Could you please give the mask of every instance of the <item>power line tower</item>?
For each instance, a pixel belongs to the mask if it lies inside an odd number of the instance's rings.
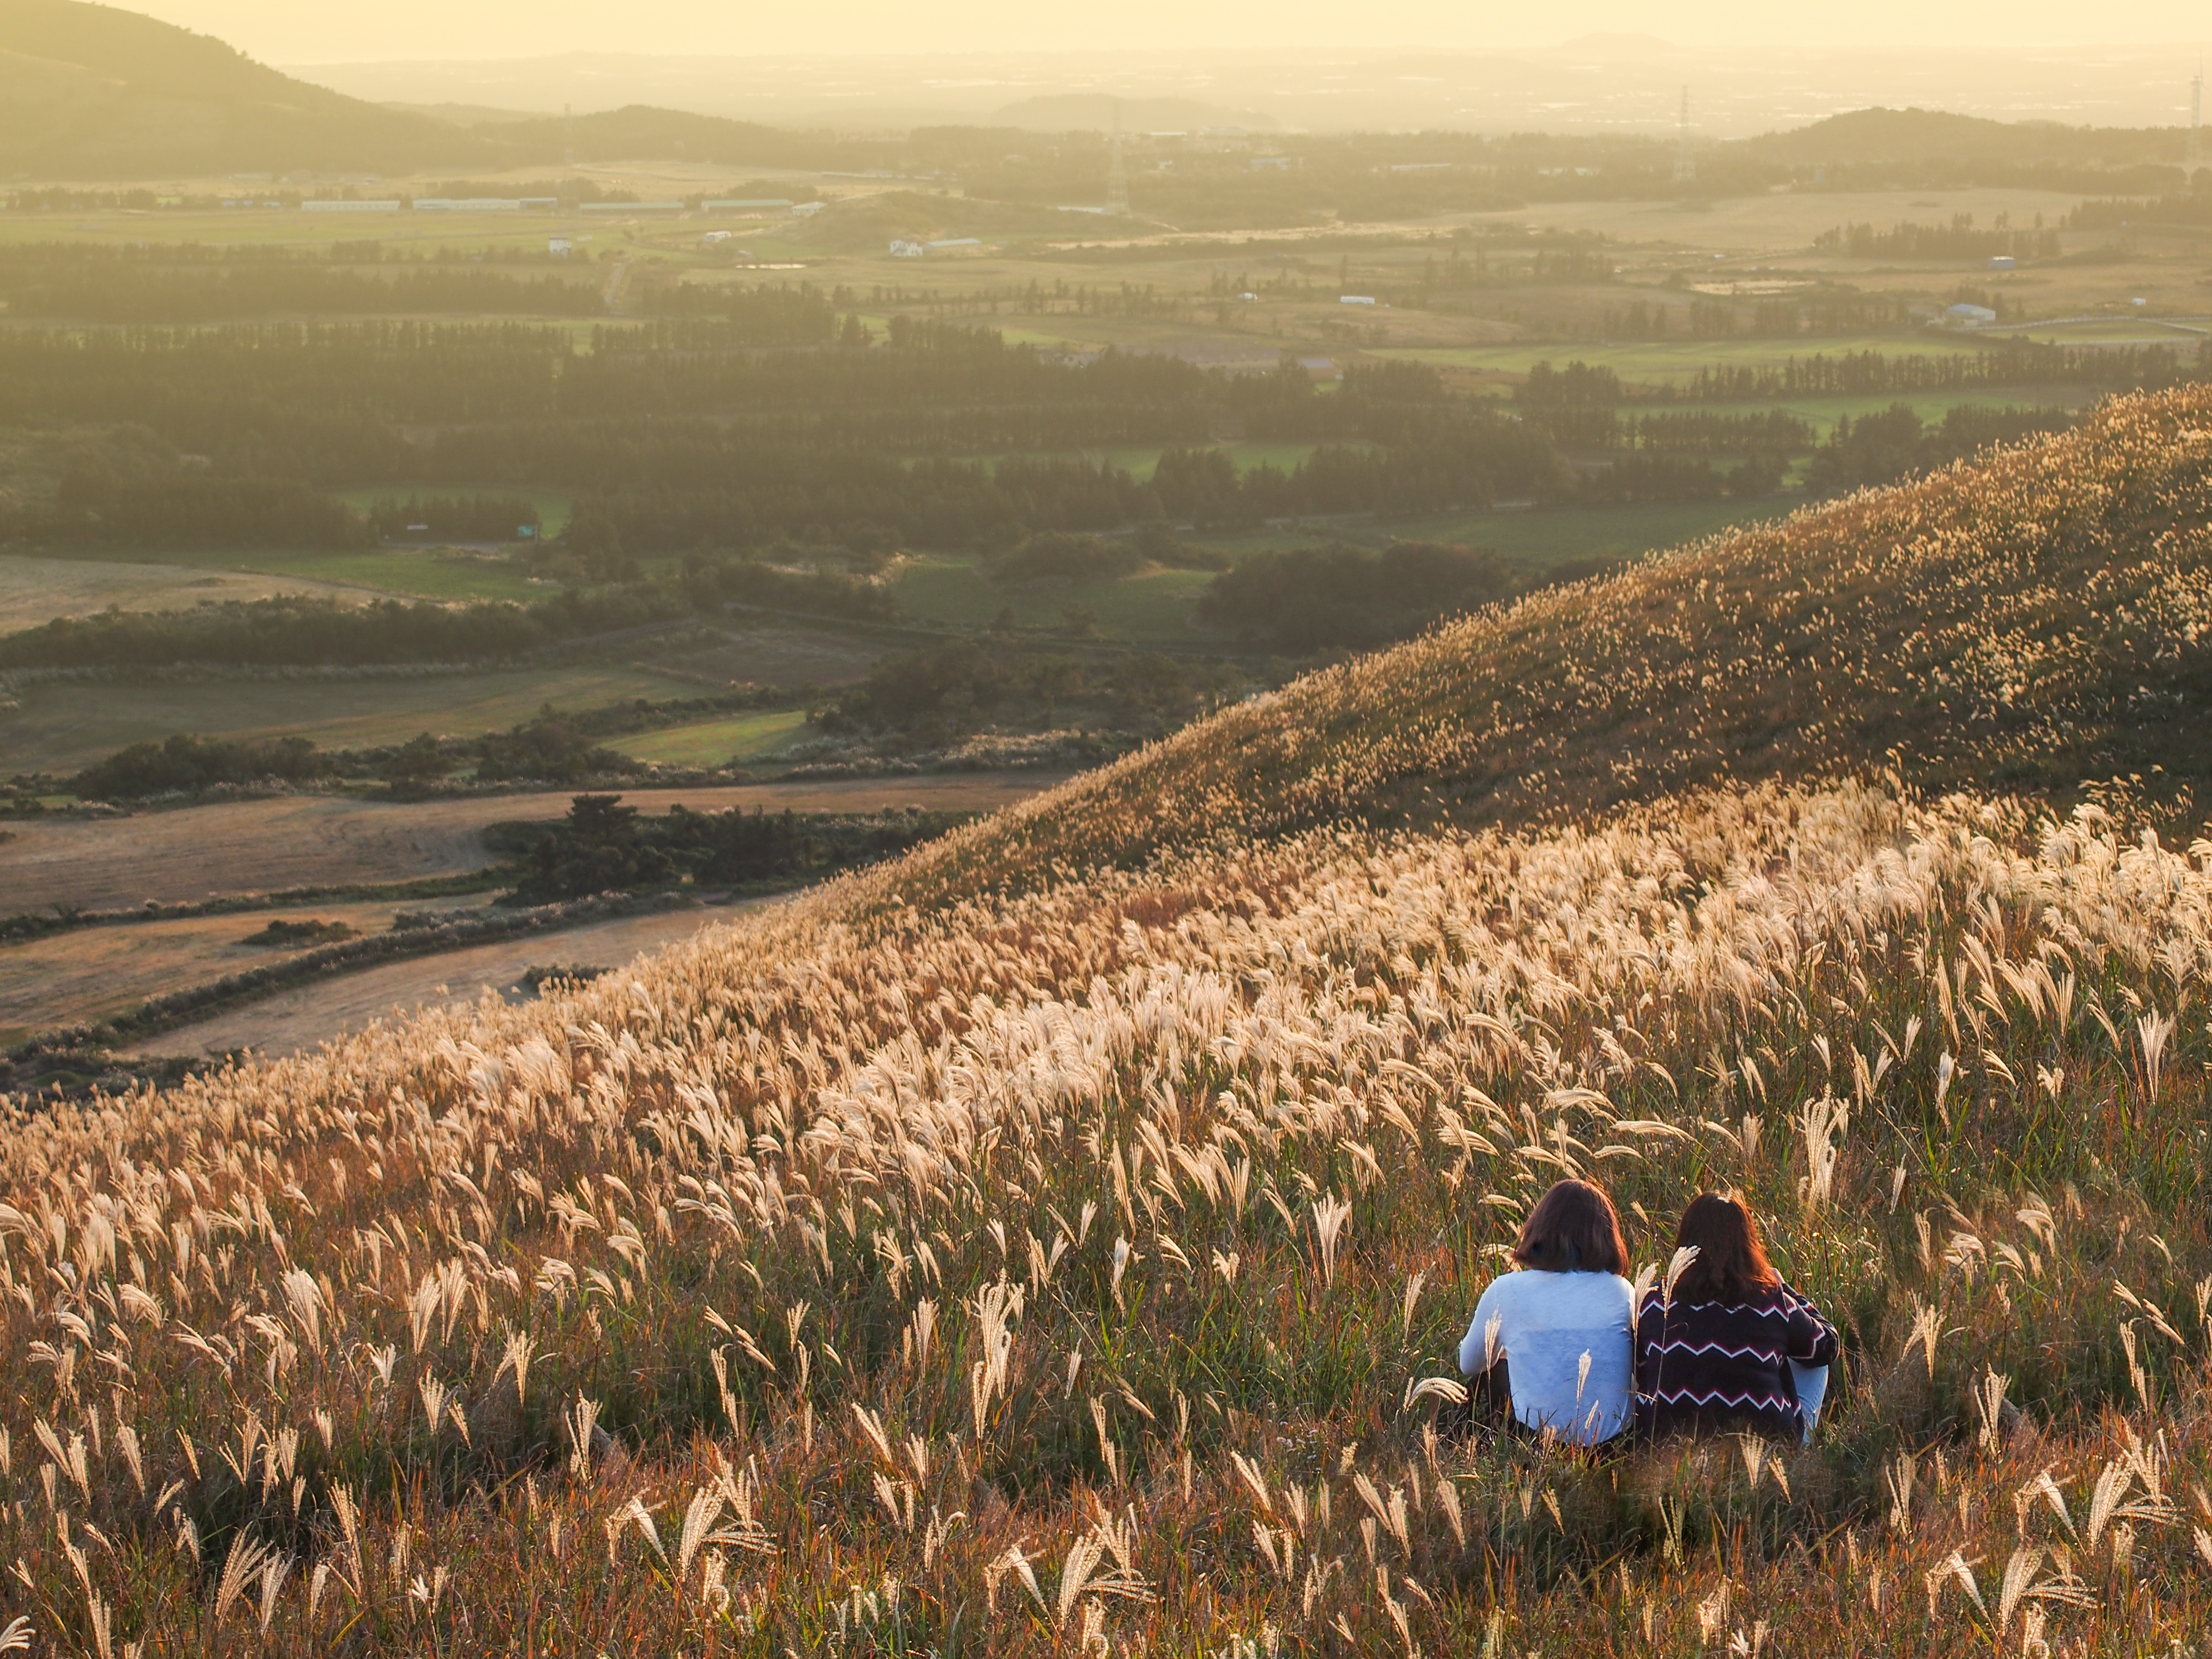
[[[1677,145],[1673,177],[1677,183],[1692,181],[1695,177],[1695,162],[1692,150],[1688,88],[1685,85],[1681,90]]]
[[[573,167],[575,161],[574,138],[572,106],[564,102],[563,112],[564,165]]]
[[[1116,99],[1114,110],[1114,123],[1110,143],[1105,211],[1110,216],[1130,217],[1131,210],[1124,155],[1121,101]]]

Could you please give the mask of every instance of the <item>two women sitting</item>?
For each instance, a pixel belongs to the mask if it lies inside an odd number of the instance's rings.
[[[1678,1229],[1677,1249],[1695,1252],[1670,1286],[1653,1286],[1638,1308],[1617,1213],[1601,1188],[1571,1179],[1554,1184],[1529,1214],[1510,1255],[1521,1271],[1501,1275],[1483,1293],[1457,1357],[1475,1392],[1504,1403],[1521,1429],[1589,1447],[1635,1429],[1655,1436],[1695,1431],[1747,1431],[1794,1443],[1808,1437],[1838,1346],[1834,1328],[1771,1267],[1750,1211],[1735,1199],[1708,1194],[1692,1200]]]

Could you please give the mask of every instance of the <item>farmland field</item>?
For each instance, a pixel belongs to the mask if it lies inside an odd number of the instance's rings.
[[[325,796],[298,796],[220,804],[91,821],[50,818],[18,823],[0,848],[0,914],[46,908],[58,902],[104,909],[320,885],[397,882],[478,869],[493,861],[480,833],[493,822],[559,818],[568,808],[570,792],[543,792],[399,803]],[[1025,798],[1058,781],[1054,774],[976,772],[900,777],[837,779],[703,788],[623,791],[627,802],[653,812],[680,803],[698,811],[748,809],[864,812],[909,805],[944,811],[989,811]]]
[[[1680,385],[1707,367],[1761,368],[1819,355],[1836,356],[1852,352],[1917,353],[1933,356],[1975,355],[1981,349],[1971,337],[1927,331],[1901,338],[1895,334],[1850,337],[1534,343],[1431,349],[1384,349],[1374,354],[1385,359],[1522,375],[1540,361],[1562,365],[1571,360],[1613,369],[1625,382],[1656,386]]]
[[[397,908],[393,904],[340,902],[286,910],[143,922],[81,929],[27,943],[0,945],[0,1047],[9,1046],[38,1031],[112,1018],[154,997],[245,970],[281,963],[309,946],[273,948],[244,943],[274,917],[344,923],[361,934],[387,930]],[[436,901],[441,911],[481,902],[464,897]]]
[[[1211,578],[1206,572],[1158,569],[1117,580],[1026,583],[1004,586],[987,580],[974,560],[926,556],[911,560],[899,571],[893,590],[902,607],[920,621],[977,629],[1011,610],[1017,627],[1047,629],[1057,626],[1069,605],[1083,605],[1096,613],[1096,627],[1102,636],[1122,641],[1188,643],[1196,638],[1190,610]]]
[[[477,672],[387,672],[247,676],[25,680],[14,691],[19,707],[0,710],[0,734],[12,769],[70,774],[125,745],[183,732],[246,737],[303,736],[327,748],[401,744],[422,731],[469,732],[503,728],[533,716],[545,703],[572,709],[635,698],[693,695],[696,684],[629,664],[586,662]]]
[[[660,764],[709,766],[764,757],[799,738],[808,724],[804,710],[779,710],[663,729],[612,740],[609,745],[637,759]]]
[[[598,921],[437,955],[380,964],[327,982],[293,988],[142,1041],[130,1052],[142,1055],[222,1055],[246,1048],[276,1058],[316,1048],[379,1021],[392,1023],[422,1011],[471,1006],[486,994],[519,1001],[528,994],[518,981],[531,965],[620,969],[641,954],[672,945],[771,900],[750,900],[709,909],[690,907]]]
[[[183,608],[205,602],[253,600],[283,593],[314,592],[349,599],[372,598],[372,591],[336,580],[301,580],[269,573],[248,573],[138,557],[125,559],[64,558],[15,553],[0,555],[0,634],[33,627],[58,617],[84,616],[114,605],[130,611]]]
[[[380,505],[402,505],[409,500],[486,495],[517,497],[529,501],[538,512],[542,538],[556,538],[567,526],[574,501],[573,492],[509,484],[428,482],[333,490],[334,496],[365,511]]]
[[[264,576],[301,578],[301,583],[283,591],[300,591],[302,586],[341,587],[359,593],[455,601],[499,599],[526,601],[546,597],[556,589],[532,580],[513,567],[469,552],[400,547],[324,550],[167,549],[155,547],[132,550],[131,560],[185,570],[246,573]]]

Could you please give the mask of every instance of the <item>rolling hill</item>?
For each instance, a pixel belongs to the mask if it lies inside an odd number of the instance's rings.
[[[2212,390],[2116,403],[2069,436],[1475,618],[1224,715],[1048,803],[532,1004],[447,1009],[305,1055],[86,1105],[21,1102],[0,1127],[0,1558],[13,1560],[7,1644],[98,1651],[876,1654],[1816,1653],[2166,1653],[2207,1629],[2212,1235],[2205,1213],[2212,866],[2105,811],[1820,776],[1897,768],[1946,789],[2198,752],[2212,594]],[[1732,1189],[1759,1214],[1776,1267],[1841,1331],[1817,1434],[1632,1445],[1591,1461],[1529,1436],[1449,1431],[1458,1343],[1535,1197],[1567,1176],[1608,1188],[1650,1285],[1692,1194]],[[1401,827],[1454,811],[1491,820],[1480,833]]]
[[[402,171],[422,167],[484,165],[495,153],[483,139],[445,123],[381,108],[294,79],[253,62],[222,42],[127,10],[74,0],[11,0],[0,12],[0,175],[88,179],[179,177],[238,171],[282,173],[295,169]]]
[[[1936,110],[1876,106],[1829,117],[1799,128],[1747,138],[1723,147],[1758,159],[1800,167],[1819,166],[1899,177],[1921,174],[1983,176],[1993,169],[2057,168],[2095,170],[2179,162],[2186,135],[2174,127],[2096,128],[2045,121],[2007,122]]]
[[[672,156],[731,165],[832,165],[840,150],[827,141],[743,122],[637,106],[577,118],[527,117],[473,124],[364,102],[280,74],[219,41],[121,9],[72,0],[12,0],[0,10],[0,176],[84,179],[182,178],[238,172],[406,172],[558,164],[570,152],[581,161]]]

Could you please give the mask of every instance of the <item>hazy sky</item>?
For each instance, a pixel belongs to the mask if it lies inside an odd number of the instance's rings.
[[[1930,5],[1921,0],[1860,0],[1846,8],[1748,0],[1692,0],[1665,8],[1622,0],[1563,0],[1545,7],[1478,0],[1103,0],[1084,6],[1053,0],[828,0],[798,4],[754,0],[123,0],[125,6],[223,38],[266,62],[297,63],[530,56],[574,51],[672,52],[885,52],[1084,48],[1501,46],[1551,44],[1595,30],[1649,33],[1685,44],[1877,46],[1993,41],[2008,45],[2190,41],[2212,33],[2204,0],[2141,0],[2123,9],[2043,0]]]

